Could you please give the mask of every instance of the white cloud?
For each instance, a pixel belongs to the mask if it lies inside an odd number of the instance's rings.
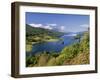
[[[44,25],[40,24],[36,24],[32,23],[33,24],[29,24],[30,26],[35,27],[42,27]]]
[[[65,26],[61,26],[60,29],[63,33],[63,30],[64,32]]]
[[[48,29],[52,29],[53,28],[49,25],[46,25],[46,26],[42,24],[37,24],[31,23],[33,24],[29,24],[30,26],[40,28]]]
[[[57,24],[47,24],[50,26],[57,26]]]
[[[81,27],[88,28],[90,26],[87,24],[84,24],[80,25]]]
[[[47,29],[51,29],[49,30],[53,29],[51,26],[43,26],[43,28]]]

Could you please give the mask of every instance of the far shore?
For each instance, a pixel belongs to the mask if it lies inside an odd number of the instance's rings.
[[[43,42],[55,42],[61,40],[59,39],[47,39],[49,40],[45,40],[38,42],[30,42],[30,44],[26,44],[26,52],[30,52],[32,50],[32,46],[35,44]]]

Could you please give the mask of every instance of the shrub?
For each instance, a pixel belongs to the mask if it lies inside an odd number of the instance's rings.
[[[50,58],[47,64],[47,66],[52,66],[56,65],[56,58],[52,57],[51,60]]]
[[[56,58],[57,57],[59,56],[59,53],[51,53],[50,55]]]
[[[56,65],[62,65],[64,61],[66,58],[66,54],[60,54],[56,59]]]
[[[61,53],[61,54],[65,54],[67,59],[70,59],[74,57],[78,54],[79,50],[79,43],[76,43],[72,45],[64,48]]]
[[[33,64],[33,65],[37,63],[37,60],[35,56],[31,56],[33,57],[30,56],[28,57],[26,57],[26,65],[27,67],[32,64]]]

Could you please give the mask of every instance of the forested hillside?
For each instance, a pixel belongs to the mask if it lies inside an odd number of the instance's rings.
[[[54,37],[58,37],[63,35],[64,33],[51,30],[42,28],[38,28],[30,26],[31,25],[26,24],[26,36],[35,36],[42,35],[40,36],[44,35],[48,35]]]

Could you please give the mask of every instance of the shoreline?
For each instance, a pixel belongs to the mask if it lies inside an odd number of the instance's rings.
[[[61,40],[59,39],[51,39],[49,40],[45,40],[38,42],[31,42],[30,44],[26,44],[26,52],[30,52],[32,50],[32,46],[35,44],[45,42],[55,42]]]

